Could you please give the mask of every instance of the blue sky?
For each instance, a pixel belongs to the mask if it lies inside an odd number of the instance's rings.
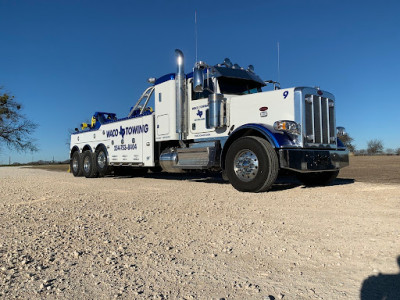
[[[336,95],[337,124],[344,126],[353,138],[358,149],[366,148],[367,140],[378,138],[382,140],[385,148],[400,148],[400,130],[396,127],[399,122],[400,99],[398,91],[400,76],[400,2],[396,1],[250,1],[74,1],[8,1],[0,0],[0,84],[21,103],[28,118],[40,125],[32,135],[37,141],[40,151],[36,153],[18,154],[3,147],[0,153],[0,163],[8,163],[9,155],[13,161],[23,162],[41,159],[68,159],[68,130],[89,119],[95,111],[110,111],[125,116],[147,86],[147,77],[158,77],[175,71],[174,49],[179,48],[185,55],[185,69],[189,73],[195,61],[194,13],[197,9],[198,33],[198,58],[212,64],[220,63],[226,56],[243,67],[253,63],[256,72],[265,80],[278,78],[277,59],[277,43],[280,43],[280,79],[282,87],[305,86],[318,86]]]

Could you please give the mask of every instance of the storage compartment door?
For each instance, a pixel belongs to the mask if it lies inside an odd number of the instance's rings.
[[[165,115],[161,115],[157,116],[157,135],[168,135],[169,133],[170,124],[169,119],[169,115],[167,114],[163,114]]]

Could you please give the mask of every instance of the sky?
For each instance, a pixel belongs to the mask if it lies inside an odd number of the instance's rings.
[[[198,59],[213,65],[222,62],[226,56],[243,67],[253,64],[256,72],[261,78],[279,80],[283,88],[299,86],[318,86],[336,96],[337,125],[344,126],[358,149],[365,149],[370,139],[381,139],[385,148],[400,148],[400,130],[396,127],[399,123],[400,97],[398,92],[400,76],[400,1],[305,0],[257,1],[184,1],[72,0],[44,1],[0,0],[0,85],[23,105],[23,114],[40,126],[32,134],[40,150],[35,153],[17,153],[4,147],[0,148],[0,164],[11,162],[28,162],[34,160],[61,160],[69,159],[68,132],[91,118],[95,111],[115,112],[119,117],[126,116],[141,94],[149,85],[146,79],[159,76],[176,71],[174,49],[181,49],[185,56],[185,72],[191,72],[196,57],[195,10],[197,15],[197,29]],[[277,46],[279,42],[279,73]]]

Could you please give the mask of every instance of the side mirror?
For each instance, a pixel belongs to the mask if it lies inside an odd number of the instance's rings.
[[[347,135],[347,133],[344,127],[338,127],[336,128],[337,130],[337,136],[340,137]]]
[[[203,92],[204,88],[203,83],[204,85],[204,76],[203,69],[197,68],[195,68],[193,72],[193,88],[194,92]]]

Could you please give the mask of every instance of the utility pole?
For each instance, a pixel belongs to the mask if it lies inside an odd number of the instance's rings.
[[[9,156],[9,165],[11,165],[11,156]]]

